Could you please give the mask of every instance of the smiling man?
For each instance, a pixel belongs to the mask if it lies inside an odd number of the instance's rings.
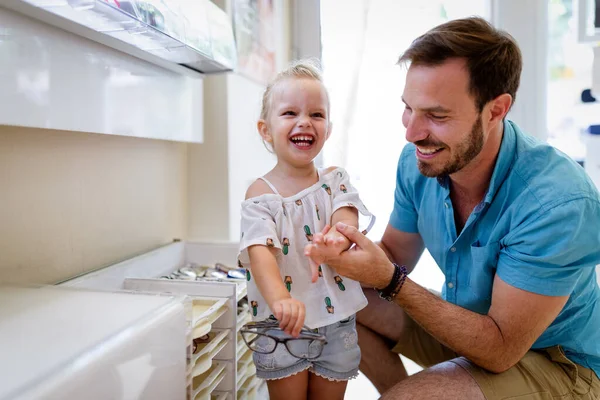
[[[359,343],[362,351],[361,369],[387,399],[600,399],[600,290],[596,281],[595,266],[600,263],[600,194],[581,168],[565,155],[527,135],[505,117],[515,100],[522,67],[521,54],[513,38],[479,18],[468,18],[442,24],[416,39],[400,59],[400,64],[409,64],[403,99],[406,107],[402,118],[409,143],[402,152],[398,166],[394,209],[381,242],[376,245],[352,227],[337,225],[337,229],[358,245],[339,256],[328,256],[322,234],[316,234],[305,252],[318,263],[328,263],[342,276],[363,282],[365,289],[370,305],[358,314]],[[426,247],[446,277],[444,288],[439,296],[414,283],[408,276]],[[421,372],[408,377],[397,353],[404,355],[426,368]]]

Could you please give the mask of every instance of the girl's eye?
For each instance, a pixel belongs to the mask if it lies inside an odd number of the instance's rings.
[[[324,118],[324,114],[319,112],[317,113],[313,113],[312,116],[318,118]]]
[[[287,110],[289,111],[285,111],[282,115],[290,115],[292,116],[297,114],[293,111]]]

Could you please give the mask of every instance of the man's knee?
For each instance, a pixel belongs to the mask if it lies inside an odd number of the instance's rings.
[[[382,399],[392,400],[403,399],[409,400],[412,399],[463,399],[486,400],[478,384],[472,376],[464,369],[458,365],[452,362],[444,362],[411,376],[397,384],[383,395]]]

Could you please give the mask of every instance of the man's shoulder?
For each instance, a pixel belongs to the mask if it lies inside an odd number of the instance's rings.
[[[527,135],[521,133],[517,135],[514,163],[509,174],[509,178],[512,188],[520,188],[522,194],[528,193],[539,202],[541,207],[545,204],[571,200],[584,197],[598,198],[598,193],[595,187],[581,166],[568,156],[551,146]]]

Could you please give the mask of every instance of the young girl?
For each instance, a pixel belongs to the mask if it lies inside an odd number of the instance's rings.
[[[329,97],[318,69],[309,62],[298,62],[281,72],[267,88],[263,96],[262,110],[257,126],[262,139],[270,146],[277,158],[276,166],[248,188],[242,207],[240,252],[238,261],[247,269],[248,297],[254,320],[276,319],[284,332],[296,338],[304,326],[326,337],[327,342],[318,357],[309,359],[292,355],[282,342],[269,354],[253,352],[258,377],[266,379],[271,399],[343,399],[348,380],[356,376],[360,359],[354,315],[368,303],[358,283],[341,276],[324,264],[312,269],[304,252],[305,246],[311,243],[313,234],[322,231],[325,226],[340,222],[358,226],[358,211],[370,218],[369,230],[375,219],[363,205],[355,188],[350,184],[347,172],[341,168],[317,169],[313,163],[331,132]],[[325,236],[326,251],[338,254],[349,248],[350,242],[332,228]],[[309,342],[295,341],[294,346],[300,346]]]

